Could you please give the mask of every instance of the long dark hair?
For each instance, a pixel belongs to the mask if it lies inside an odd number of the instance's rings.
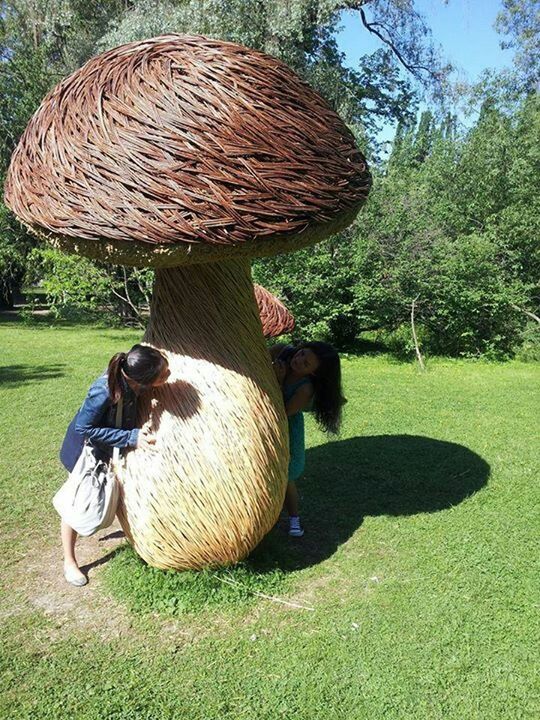
[[[317,341],[302,342],[295,346],[294,352],[290,353],[289,361],[297,351],[304,348],[312,350],[319,360],[319,365],[316,371],[310,376],[314,386],[313,409],[317,423],[323,431],[337,434],[340,429],[342,418],[342,407],[347,402],[342,393],[340,358],[338,353],[334,347],[328,343]]]
[[[117,404],[123,394],[122,371],[130,378],[139,384],[143,388],[153,383],[162,372],[167,360],[157,349],[139,344],[135,344],[128,353],[120,352],[115,354],[111,359],[108,366],[108,381],[109,395],[113,404]]]

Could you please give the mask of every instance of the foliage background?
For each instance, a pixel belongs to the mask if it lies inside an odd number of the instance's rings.
[[[449,66],[442,60],[412,0],[277,0],[265,3],[248,0],[113,0],[107,4],[91,0],[13,0],[0,3],[0,180],[5,175],[12,152],[28,120],[48,89],[94,54],[124,42],[168,32],[200,33],[246,44],[281,58],[312,84],[345,119],[369,157],[375,181],[369,201],[351,229],[309,250],[254,262],[254,278],[283,299],[296,317],[299,337],[328,339],[342,349],[355,350],[367,330],[402,356],[413,352],[409,321],[412,301],[416,299],[416,319],[423,350],[433,354],[534,358],[538,356],[539,273],[540,121],[538,90],[538,17],[533,0],[504,0],[497,26],[503,42],[515,50],[513,71],[488,74],[467,92],[470,110],[477,113],[477,121],[465,131],[457,119]],[[20,285],[41,287],[56,316],[81,317],[142,325],[151,292],[152,274],[67,257],[37,246],[4,206],[0,204],[0,296],[8,306]],[[357,69],[348,68],[335,40],[343,10],[357,12],[359,32],[375,32],[382,38],[380,50],[362,58]],[[382,124],[390,122],[398,124],[391,152],[385,154],[377,139]],[[419,98],[430,108],[418,117]]]

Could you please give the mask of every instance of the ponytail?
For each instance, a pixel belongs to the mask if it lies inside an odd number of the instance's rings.
[[[122,392],[121,375],[127,358],[127,354],[123,352],[118,352],[111,359],[108,366],[108,382],[109,394],[112,404],[117,404],[122,396]]]

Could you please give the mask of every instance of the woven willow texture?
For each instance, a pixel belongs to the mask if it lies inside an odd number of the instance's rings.
[[[137,265],[137,245],[164,248],[184,245],[176,265],[186,257],[185,247],[242,248],[254,240],[271,243],[273,236],[291,237],[291,249],[295,248],[294,236],[321,226],[335,226],[337,218],[359,208],[369,192],[370,174],[349,130],[325,101],[279,60],[238,45],[197,36],[169,35],[121,46],[95,57],[51,91],[31,120],[13,156],[5,187],[5,202],[28,227],[44,232],[51,239],[90,241],[94,243],[129,243]],[[108,259],[130,264],[130,251],[124,247],[122,257]]]
[[[347,228],[354,220],[359,211],[356,207],[344,214],[338,216],[331,222],[324,225],[314,225],[294,236],[284,234],[273,236],[271,240],[260,238],[238,245],[214,245],[181,243],[165,245],[161,244],[154,245],[133,241],[100,241],[69,238],[27,226],[36,236],[48,242],[57,249],[106,262],[142,267],[166,268],[225,260],[268,256],[297,250],[316,243]]]
[[[283,503],[287,479],[288,455],[288,427],[281,394],[262,332],[248,261],[158,270],[152,304],[152,319],[143,341],[161,349],[168,357],[171,375],[165,386],[154,389],[153,400],[142,398],[139,422],[153,430],[157,437],[155,451],[137,449],[128,453],[125,467],[118,472],[124,492],[118,518],[135,549],[148,563],[161,568],[200,568],[208,565],[233,563],[245,557],[275,524]]]
[[[283,334],[291,332],[294,328],[295,322],[294,318],[282,302],[262,286],[255,284],[254,289],[263,331],[264,338],[270,338],[277,337]]]
[[[118,472],[123,491],[119,513],[122,526],[137,552],[149,563],[160,568],[195,568],[238,561],[248,554],[276,522],[287,485],[288,429],[283,400],[264,340],[249,267],[249,258],[294,250],[319,241],[349,226],[366,198],[372,181],[364,159],[345,124],[310,87],[278,60],[235,44],[199,37],[170,35],[121,46],[96,57],[63,81],[48,95],[28,125],[12,158],[5,186],[5,202],[28,228],[60,249],[115,263],[157,268],[150,323],[143,340],[165,352],[172,374],[167,384],[141,400],[139,423],[156,434],[155,449],[130,451]]]

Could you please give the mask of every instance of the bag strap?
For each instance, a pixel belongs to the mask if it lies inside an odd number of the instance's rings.
[[[117,429],[122,428],[123,404],[123,396],[121,396],[117,404],[116,410],[115,425]],[[113,447],[113,463],[116,464],[118,463],[120,456],[120,449],[117,447]]]
[[[117,404],[115,423],[116,428],[121,428],[122,426],[123,404],[123,397],[121,396],[119,401]]]

